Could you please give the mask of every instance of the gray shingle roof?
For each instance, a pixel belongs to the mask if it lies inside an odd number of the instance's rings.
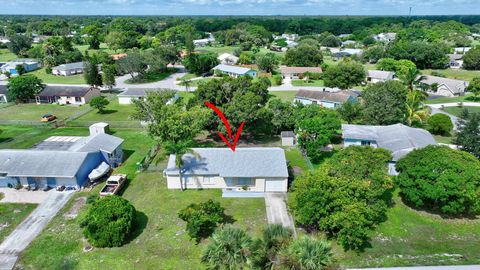
[[[46,151],[24,150],[0,150],[0,172],[5,173],[9,176],[18,177],[66,177],[70,178],[75,176],[81,166],[87,157],[89,153],[82,153],[59,151]]]
[[[70,63],[64,64],[57,66],[53,67],[52,69],[56,70],[60,70],[64,71],[74,69],[83,69],[84,67],[84,62],[76,62],[74,63]]]
[[[302,74],[307,72],[316,73],[322,73],[322,68],[320,67],[293,67],[281,66],[279,69],[282,74],[291,74],[293,73],[298,74]]]
[[[338,103],[343,103],[347,101],[351,97],[355,98],[359,95],[351,91],[339,91],[331,92],[327,91],[305,90],[300,90],[296,93],[295,98],[297,98],[310,99],[322,101],[328,101]]]
[[[461,80],[452,79],[428,75],[427,75],[423,77],[425,77],[422,81],[422,83],[429,85],[431,85],[435,83],[439,85],[439,86],[444,85],[454,94],[459,93],[464,93],[467,86],[468,86],[468,82]]]
[[[91,90],[91,86],[54,86],[48,85],[36,96],[43,97],[64,96],[79,97],[83,97]]]
[[[386,80],[393,79],[395,73],[390,71],[372,70],[368,70],[367,73],[367,77],[373,78],[375,79]]]
[[[342,126],[342,139],[353,139],[375,141],[379,147],[390,150],[393,156],[393,161],[396,161],[414,149],[421,148],[431,145],[436,145],[436,142],[432,135],[427,131],[422,129],[409,127],[402,124],[398,124],[386,126],[353,125],[352,125],[344,124]]]
[[[136,88],[128,88],[128,89],[118,95],[118,96],[122,97],[146,97],[148,92],[152,91],[164,91],[168,89],[154,89]]]
[[[184,163],[182,175],[218,175],[224,177],[288,177],[288,173],[286,160],[284,150],[280,148],[237,148],[235,152],[228,148],[194,148],[193,150],[198,156],[190,154],[185,154],[182,158]],[[178,175],[179,172],[175,165],[175,155],[171,155],[169,159],[168,165],[165,171],[167,175]]]
[[[96,135],[83,138],[75,142],[69,149],[69,151],[80,152],[95,152],[100,150],[108,153],[112,153],[116,149],[122,144],[124,140],[118,137],[107,134],[101,133]]]
[[[243,75],[248,73],[248,72],[252,70],[252,69],[242,67],[227,65],[220,64],[213,68],[213,70],[218,70],[235,74]]]
[[[281,137],[284,138],[291,137],[295,137],[295,133],[292,131],[282,131],[281,133]]]

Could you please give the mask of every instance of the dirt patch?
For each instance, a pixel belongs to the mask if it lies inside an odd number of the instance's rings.
[[[3,199],[5,195],[3,194],[5,193],[0,193],[0,201]]]
[[[78,198],[77,198],[72,206],[64,215],[65,218],[68,219],[72,219],[76,218],[78,214],[80,209],[85,205],[87,197],[80,197]]]
[[[303,171],[300,167],[296,166],[293,166],[293,173],[296,175],[301,175]]]

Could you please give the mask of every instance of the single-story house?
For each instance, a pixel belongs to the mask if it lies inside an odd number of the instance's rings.
[[[51,86],[47,85],[40,94],[36,94],[35,99],[37,104],[46,103],[71,104],[78,105],[82,105],[86,104],[93,98],[100,95],[101,93],[99,89],[94,87],[86,86]]]
[[[205,39],[201,39],[195,40],[193,42],[196,47],[203,47],[209,45],[210,41],[210,39],[206,38]]]
[[[464,54],[470,50],[471,50],[471,47],[458,47],[454,48],[454,53],[457,54]]]
[[[128,54],[124,53],[120,53],[122,54],[114,54],[109,56],[113,59],[111,60],[117,61],[124,58],[128,56]]]
[[[281,138],[282,146],[294,146],[296,143],[296,137],[294,132],[292,131],[282,131],[281,134]]]
[[[70,75],[80,74],[84,72],[84,62],[77,62],[73,63],[63,64],[52,68],[52,73],[53,75],[72,76]]]
[[[122,149],[123,139],[107,134],[92,134],[87,137],[61,136],[53,136],[39,143],[30,149],[0,150],[0,187],[35,184],[41,188],[45,186],[54,187],[62,185],[66,186],[81,187],[86,185],[89,174],[103,162],[107,163],[112,167],[117,167],[123,160],[123,151]]]
[[[169,189],[178,189],[182,188],[187,189],[224,189],[224,191],[233,192],[253,191],[254,192],[286,192],[288,187],[288,177],[289,177],[284,150],[280,148],[262,148],[237,148],[234,153],[230,148],[193,148],[193,154],[186,154],[182,156],[183,164],[181,168],[176,168],[175,155],[170,155],[167,167],[164,171]]]
[[[457,69],[462,68],[463,64],[463,54],[448,54],[449,60],[449,67],[455,69]]]
[[[303,78],[305,73],[309,72],[310,73],[321,73],[323,72],[321,67],[292,67],[282,66],[279,68],[283,78],[286,79],[301,79]]]
[[[360,49],[344,48],[346,49],[338,50],[331,50],[332,52],[332,57],[336,60],[338,60],[345,57],[350,57],[354,55],[361,55],[363,51],[364,50]]]
[[[373,37],[376,41],[383,42],[391,42],[395,40],[397,34],[395,33],[381,33],[377,35],[374,35]]]
[[[162,91],[162,89],[154,89],[134,88],[128,88],[128,89],[118,95],[119,104],[125,105],[132,104],[132,100],[135,99],[145,99],[150,91]],[[175,94],[174,98],[167,103],[171,103],[175,102],[179,97],[179,95],[178,90]]]
[[[8,102],[7,97],[7,85],[0,85],[0,103],[6,103]]]
[[[356,44],[356,41],[352,40],[347,40],[342,42],[342,46],[351,46]]]
[[[8,72],[13,75],[16,75],[17,73],[16,67],[19,65],[23,66],[26,72],[34,71],[35,70],[41,67],[41,65],[40,61],[33,59],[15,59],[17,60],[13,60],[6,63],[0,68],[3,73]]]
[[[257,75],[257,71],[253,70],[253,69],[235,66],[220,64],[213,68],[214,72],[219,72],[219,73],[228,75],[236,78],[242,76],[247,76],[256,77]]]
[[[402,124],[397,124],[386,126],[354,125],[346,124],[342,124],[342,132],[343,144],[345,148],[352,145],[363,146],[368,146],[382,148],[389,150],[392,154],[392,159],[389,165],[389,173],[392,175],[396,175],[395,164],[397,161],[413,150],[425,147],[429,145],[436,145],[436,142],[433,136],[427,131],[423,129],[409,127]]]
[[[10,42],[10,40],[6,37],[2,36],[1,38],[0,36],[0,43],[2,44],[6,44]]]
[[[224,53],[217,57],[221,64],[228,65],[234,65],[239,61],[239,57],[236,56],[228,53]]]
[[[438,86],[436,91],[430,91],[432,94],[449,97],[460,96],[464,95],[466,91],[466,87],[468,86],[468,82],[466,81],[454,79],[440,77],[428,75],[421,81],[422,84],[430,86],[434,85]]]
[[[324,91],[308,90],[300,90],[295,94],[294,103],[299,102],[305,105],[316,104],[326,108],[332,108],[332,109],[340,107],[343,103],[348,102],[357,102],[358,94],[352,91],[348,90],[332,91],[328,91],[325,87]]]
[[[368,70],[367,73],[367,82],[373,83],[389,81],[389,80],[393,80],[395,76],[395,73],[390,71],[372,70]]]

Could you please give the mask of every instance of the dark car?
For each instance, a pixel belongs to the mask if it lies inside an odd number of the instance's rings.
[[[43,191],[47,191],[51,189],[48,185],[45,185],[42,189]]]
[[[56,190],[58,191],[62,191],[65,190],[65,186],[63,185],[61,186],[57,186]]]
[[[42,116],[41,121],[42,122],[48,122],[52,121],[56,119],[56,116],[51,114],[46,114]]]

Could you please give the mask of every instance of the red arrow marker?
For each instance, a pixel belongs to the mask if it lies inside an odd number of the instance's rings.
[[[208,102],[205,102],[205,105],[213,110],[220,118],[224,124],[227,130],[228,135],[228,139],[221,133],[217,131],[217,133],[222,140],[228,145],[233,152],[235,152],[236,146],[244,126],[245,122],[242,122],[235,136],[235,138],[232,137],[232,133],[230,125],[224,114],[214,105]],[[229,142],[233,140],[233,144]]]

